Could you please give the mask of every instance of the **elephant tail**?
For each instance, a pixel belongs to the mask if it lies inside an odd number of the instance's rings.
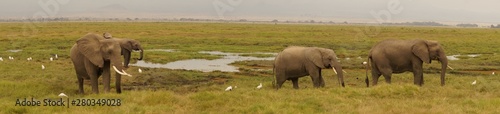
[[[369,83],[368,74],[369,67],[371,59],[371,57],[370,55],[367,59],[367,62],[365,66],[366,72],[365,77],[366,75],[365,84],[366,82],[367,87],[369,87]]]

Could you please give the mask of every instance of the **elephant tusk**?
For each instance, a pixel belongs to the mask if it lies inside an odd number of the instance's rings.
[[[448,65],[446,66],[452,70],[455,70],[453,68]]]
[[[114,66],[113,65],[113,69],[118,73],[122,75],[126,75],[127,76],[132,77],[132,75],[128,74],[125,72],[121,72]],[[122,71],[123,71],[123,70],[122,69]]]
[[[123,70],[122,69],[123,74],[124,72],[126,76],[132,77],[133,76],[127,73]]]
[[[335,68],[332,68],[335,74],[337,74],[337,70],[336,72]]]

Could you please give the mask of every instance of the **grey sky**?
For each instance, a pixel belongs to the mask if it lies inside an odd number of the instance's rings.
[[[370,12],[381,12],[388,11],[388,4],[391,3],[397,8],[401,8],[400,12],[389,14],[393,19],[387,22],[422,21],[431,21],[461,23],[500,23],[500,1],[496,0],[105,0],[107,1],[99,0],[2,0],[0,3],[0,18],[14,18],[31,17],[40,12],[48,14],[43,8],[48,8],[42,3],[57,3],[58,10],[52,5],[49,6],[51,17],[103,17],[122,18],[126,17],[135,18],[207,18],[217,19],[219,18],[232,19],[242,19],[267,20],[271,19],[286,20],[313,20],[336,21],[379,22]],[[215,6],[228,10],[222,11],[217,11]],[[382,19],[386,19],[386,17],[381,15]]]

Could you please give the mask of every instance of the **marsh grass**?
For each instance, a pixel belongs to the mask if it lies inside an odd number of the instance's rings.
[[[5,58],[0,63],[0,113],[168,113],[500,113],[497,107],[500,103],[500,77],[490,73],[497,70],[500,63],[498,40],[500,36],[499,29],[469,28],[379,26],[381,32],[376,35],[362,35],[366,26],[350,25],[283,25],[240,23],[167,23],[145,22],[136,23],[114,22],[61,22],[59,23],[45,23],[37,28],[35,32],[25,30],[22,23],[0,23],[0,57]],[[333,49],[339,57],[344,69],[349,73],[344,74],[347,87],[341,88],[336,77],[331,70],[325,69],[322,74],[326,82],[326,88],[313,88],[310,77],[299,78],[299,90],[292,89],[291,81],[285,82],[284,87],[277,91],[272,88],[272,61],[242,61],[231,64],[241,68],[239,73],[214,72],[205,73],[197,71],[143,68],[144,73],[137,73],[137,67],[132,67],[127,70],[135,77],[122,77],[123,94],[115,94],[113,77],[110,93],[104,93],[102,83],[99,87],[101,94],[91,94],[90,83],[85,81],[85,95],[77,95],[78,88],[73,67],[69,57],[69,51],[75,40],[90,32],[95,33],[110,32],[115,37],[136,39],[147,49],[175,49],[179,52],[146,51],[144,61],[163,63],[186,59],[215,59],[221,57],[207,54],[199,54],[198,51],[216,51],[242,53],[261,52],[277,53],[288,46],[313,46]],[[474,58],[465,58],[448,62],[456,70],[447,70],[446,86],[440,86],[439,73],[440,63],[424,64],[424,76],[425,84],[421,87],[413,85],[413,77],[411,73],[393,74],[392,84],[386,84],[382,76],[377,86],[366,88],[364,66],[360,65],[365,60],[370,47],[377,42],[387,38],[404,39],[420,38],[439,41],[444,47],[448,55],[476,53],[485,54]],[[16,99],[30,98],[41,99],[49,98],[55,99],[59,93],[66,93],[71,99],[82,98],[100,99],[105,98],[115,98],[123,101],[121,106],[113,107],[106,106],[80,107],[27,107],[15,106]],[[232,91],[228,92],[222,91],[229,86],[239,86]],[[52,54],[58,54],[60,59],[48,61]],[[260,82],[265,86],[259,90],[254,89]],[[251,54],[247,56],[269,57],[267,55],[259,55]],[[16,53],[6,51],[19,49],[23,50]],[[8,56],[14,56],[16,60],[7,60]],[[477,80],[477,85],[470,85],[473,80]],[[34,61],[25,61],[29,57],[33,57]],[[132,58],[138,57],[138,53],[133,53]],[[45,70],[40,69],[42,64],[46,66]]]

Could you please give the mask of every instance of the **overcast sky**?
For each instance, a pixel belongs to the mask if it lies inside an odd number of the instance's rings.
[[[500,23],[500,0],[105,0],[107,1],[99,0],[2,0],[0,3],[0,18],[26,18],[36,16],[41,14],[45,14],[51,17],[100,17],[123,18],[127,17],[134,18],[179,18],[244,19],[267,20],[271,19],[286,20],[311,20],[334,21],[382,22],[426,21],[448,22],[461,23]],[[386,15],[388,15],[392,18],[389,20]],[[378,21],[376,17],[381,17]]]

